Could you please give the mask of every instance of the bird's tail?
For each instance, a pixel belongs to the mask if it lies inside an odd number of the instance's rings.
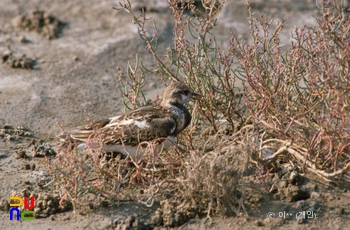
[[[69,132],[61,132],[57,137],[60,141],[61,142],[67,142],[65,143],[77,141],[86,142],[93,136],[94,131],[92,130],[73,130]]]
[[[78,141],[86,142],[90,139],[91,139],[94,134],[95,131],[93,130],[74,130],[70,132],[70,137],[75,140],[80,140]]]

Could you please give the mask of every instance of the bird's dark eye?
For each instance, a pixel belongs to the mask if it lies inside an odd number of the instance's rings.
[[[183,94],[186,95],[190,94],[189,93],[189,90],[185,89],[187,90],[183,90]]]

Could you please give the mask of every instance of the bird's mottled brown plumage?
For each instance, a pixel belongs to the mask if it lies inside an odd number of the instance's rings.
[[[160,105],[143,107],[137,109],[129,112],[123,115],[101,120],[85,126],[79,127],[71,132],[70,135],[73,139],[85,142],[100,140],[105,146],[138,146],[139,143],[146,141],[151,141],[157,139],[161,142],[166,138],[171,137],[175,138],[180,132],[188,126],[191,120],[191,116],[185,105],[190,100],[200,95],[195,93],[183,83],[177,82],[173,82],[165,90],[162,103]]]

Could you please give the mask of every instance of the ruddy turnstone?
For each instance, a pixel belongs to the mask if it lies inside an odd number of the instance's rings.
[[[171,146],[176,140],[177,135],[188,126],[191,120],[191,115],[186,107],[187,103],[192,99],[197,99],[202,96],[195,92],[186,85],[180,82],[172,82],[165,90],[162,101],[160,105],[141,107],[131,111],[123,115],[118,116],[101,120],[88,125],[79,127],[69,133],[70,137],[75,140],[84,142],[78,145],[78,149],[83,149],[88,148],[95,149],[102,148],[103,151],[114,152],[120,152],[124,154],[129,154],[134,158],[136,154],[141,155],[138,151],[139,143],[150,142],[154,141],[155,145],[154,152],[156,154],[160,152],[163,147],[167,148]]]

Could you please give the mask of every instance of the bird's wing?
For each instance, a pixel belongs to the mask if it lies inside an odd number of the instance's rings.
[[[98,130],[104,127],[109,123],[110,123],[111,119],[103,119],[91,123],[87,125],[78,127],[74,130],[70,131],[69,133],[72,139],[73,139],[85,142],[89,140],[88,139],[92,138],[94,134]]]
[[[71,132],[71,138],[85,142],[89,140],[101,141],[106,144],[122,144],[135,146],[144,141],[150,141],[159,138],[165,138],[172,134],[176,129],[176,122],[171,116],[170,112],[160,107],[144,107],[131,111],[124,115],[98,121],[86,126],[79,127],[78,129]]]
[[[165,138],[172,134],[176,129],[176,122],[171,116],[170,112],[156,107],[144,107],[137,110],[132,111],[125,115],[113,120],[103,128],[100,130],[103,135],[103,142],[107,144],[122,144],[135,146],[144,141],[149,141],[154,140],[158,138]]]
[[[79,130],[96,130],[102,128],[108,124],[109,123],[110,123],[112,118],[106,118],[108,119],[104,119],[96,121],[95,121],[87,125],[83,126],[80,126],[76,128]]]

